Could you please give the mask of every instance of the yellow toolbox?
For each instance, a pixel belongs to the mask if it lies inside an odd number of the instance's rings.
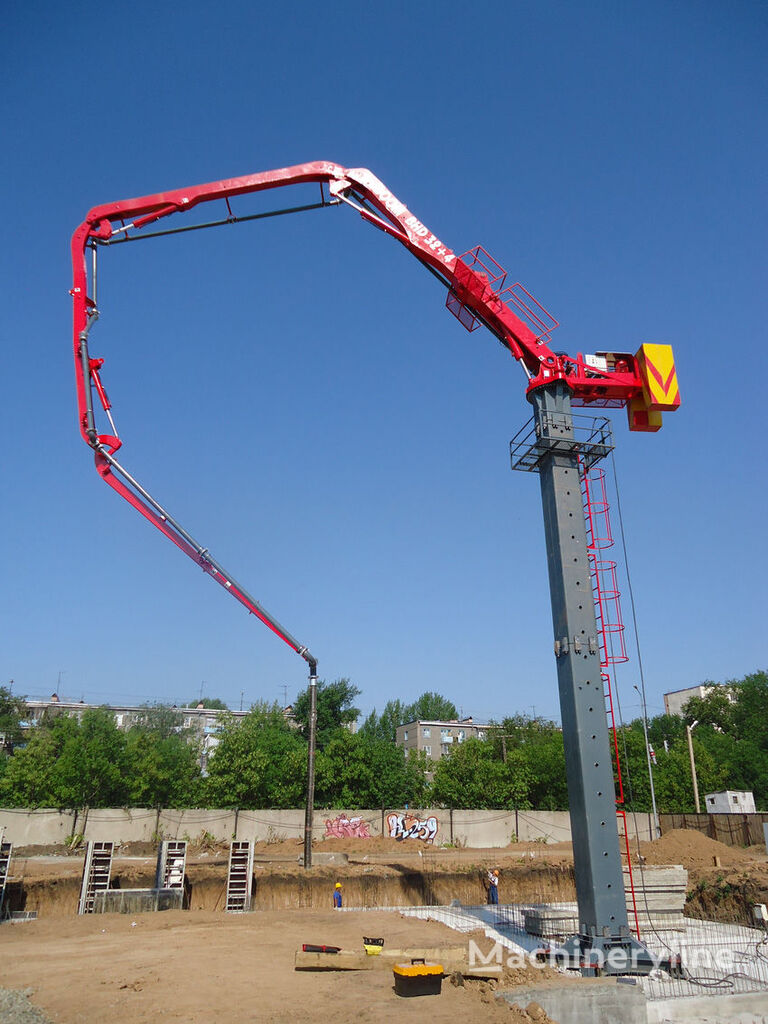
[[[406,997],[428,995],[437,995],[441,993],[442,980],[444,973],[442,964],[427,963],[422,959],[414,959],[408,964],[398,964],[393,967],[395,990],[397,995]]]

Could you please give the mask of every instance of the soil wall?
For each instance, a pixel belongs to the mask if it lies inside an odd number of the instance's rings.
[[[255,873],[253,885],[253,910],[325,909],[330,908],[335,882],[342,881],[345,906],[357,907],[445,905],[456,899],[467,905],[484,903],[483,869],[471,867],[463,870],[423,871],[397,865],[388,867],[348,868],[333,872],[329,869],[316,869],[309,873],[286,870]],[[76,914],[80,891],[80,874],[73,872],[63,877],[27,877],[9,882],[6,897],[8,910],[36,910],[40,917],[70,917]],[[501,902],[550,899],[570,900],[575,898],[573,874],[569,866],[523,865],[504,871],[501,886]],[[226,900],[226,863],[190,865],[187,874],[188,905],[191,910],[222,911]],[[154,868],[129,865],[123,869],[119,864],[112,869],[111,888],[150,888],[154,883]]]

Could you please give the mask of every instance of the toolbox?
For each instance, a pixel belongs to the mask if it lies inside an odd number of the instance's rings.
[[[428,963],[421,959],[413,959],[409,964],[397,964],[393,968],[395,991],[397,995],[407,997],[429,995],[437,995],[441,993],[442,980],[444,972],[441,964]]]

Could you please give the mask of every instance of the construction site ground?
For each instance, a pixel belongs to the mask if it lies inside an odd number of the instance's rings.
[[[83,856],[54,848],[15,849],[7,889],[10,908],[38,912],[37,920],[0,926],[0,982],[6,989],[32,989],[31,1002],[58,1024],[111,1020],[116,1024],[163,1020],[213,1024],[232,1021],[388,1021],[395,1012],[403,1021],[428,1014],[436,1024],[462,1016],[470,1020],[547,1021],[495,1001],[497,990],[553,978],[548,969],[509,972],[496,984],[474,979],[459,987],[444,981],[441,996],[404,999],[394,994],[391,970],[316,973],[294,972],[294,953],[305,942],[361,950],[363,936],[381,935],[390,948],[467,947],[468,938],[437,923],[406,918],[393,910],[338,914],[329,908],[334,884],[341,881],[346,906],[377,907],[484,902],[483,876],[490,867],[499,867],[501,903],[573,899],[572,851],[569,844],[515,844],[502,849],[439,849],[415,842],[378,839],[330,839],[314,845],[317,853],[345,853],[349,863],[316,866],[308,873],[299,864],[300,840],[255,844],[253,914],[224,914],[228,848],[210,843],[189,846],[187,862],[189,910],[137,915],[76,915]],[[752,903],[768,901],[768,859],[764,848],[731,848],[692,831],[677,830],[639,848],[646,864],[681,864],[689,870],[687,914],[726,921],[743,920]],[[151,887],[154,879],[156,846],[134,844],[116,849],[112,872],[112,883],[122,888]]]

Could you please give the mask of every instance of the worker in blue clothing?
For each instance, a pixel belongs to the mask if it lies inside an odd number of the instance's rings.
[[[342,888],[341,883],[337,882],[335,885],[333,896],[333,907],[336,909],[340,909],[342,906]]]
[[[499,900],[498,895],[499,871],[498,869],[494,869],[488,872],[488,903],[492,905],[498,905]]]

